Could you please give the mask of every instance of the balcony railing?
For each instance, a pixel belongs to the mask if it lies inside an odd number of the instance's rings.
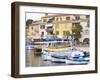
[[[48,32],[52,32],[53,30],[53,28],[47,28],[46,31]]]

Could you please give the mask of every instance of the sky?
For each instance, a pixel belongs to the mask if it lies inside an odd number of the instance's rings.
[[[30,13],[26,13],[26,21],[29,19],[31,19],[35,21],[37,20],[41,20],[42,19],[40,18],[45,16],[45,13],[40,13],[32,12],[28,12]],[[50,14],[52,13],[48,14],[49,15],[56,15],[54,14]]]
[[[31,19],[35,21],[36,20],[41,20],[41,16],[42,17],[46,15],[43,13],[26,13],[26,20]]]
[[[30,19],[34,20],[32,21],[40,20],[42,19],[40,18],[45,16],[45,13],[41,13],[31,12],[27,12],[26,15],[26,22],[29,18]],[[54,14],[50,14],[52,13],[48,14],[49,15],[56,15]]]

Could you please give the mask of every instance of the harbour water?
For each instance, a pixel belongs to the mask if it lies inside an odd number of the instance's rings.
[[[50,61],[44,61],[41,55],[35,55],[33,50],[27,50],[26,57],[26,67],[30,67],[34,66],[32,67],[38,66],[36,67],[41,66],[54,66],[67,65],[64,63],[53,63]]]
[[[58,66],[69,65],[65,63],[57,63],[49,61],[44,61],[42,57],[42,55],[36,55],[34,50],[32,49],[30,50],[26,50],[26,67],[33,67],[46,66]],[[75,47],[82,50],[90,51],[89,50],[89,48],[87,47]]]

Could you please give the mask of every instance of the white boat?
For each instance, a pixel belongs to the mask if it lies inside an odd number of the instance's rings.
[[[82,62],[78,61],[77,61],[65,60],[65,63],[68,64],[72,65],[83,64],[88,64],[90,62],[88,61],[80,61]]]
[[[42,59],[45,61],[51,61],[52,57],[51,56],[46,54],[42,54]]]
[[[57,46],[53,47],[50,46],[50,47],[43,49],[42,53],[43,51],[43,55],[41,56],[43,56],[43,60],[47,60],[48,62],[48,60],[52,62],[60,63],[73,64],[87,64],[89,61],[89,57],[85,57],[84,54],[84,52],[76,49],[74,48],[63,46],[64,47],[59,46],[61,47]]]

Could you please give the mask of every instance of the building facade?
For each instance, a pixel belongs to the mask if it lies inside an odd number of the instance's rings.
[[[82,37],[81,35],[80,42],[83,42],[85,38],[89,38],[89,15],[80,15],[76,14],[78,15],[73,14],[75,15],[69,14],[64,14],[48,15],[46,14],[43,18],[42,16],[40,21],[38,21],[34,22],[28,29],[27,34],[29,35],[26,37],[33,39],[39,39],[44,38],[42,39],[48,38],[46,37],[51,35],[54,36],[61,38],[66,38],[66,36],[68,36],[73,33],[72,32],[73,27],[76,27],[77,28],[76,24],[78,23],[79,24],[82,26],[83,30],[81,33]]]
[[[26,27],[26,39],[28,40],[32,40],[33,41],[35,39],[39,39],[40,37],[39,33],[39,29],[40,25],[36,23],[32,23],[32,24]]]
[[[47,27],[47,31],[50,35],[50,33],[57,36],[57,37],[64,38],[62,37],[66,36],[66,34],[67,32],[72,33],[72,22],[70,20],[66,20],[69,19],[69,15],[65,16],[67,15],[48,15],[46,16],[41,18],[44,23],[45,21],[46,25],[50,25],[48,26]],[[73,15],[71,18],[72,20]]]

